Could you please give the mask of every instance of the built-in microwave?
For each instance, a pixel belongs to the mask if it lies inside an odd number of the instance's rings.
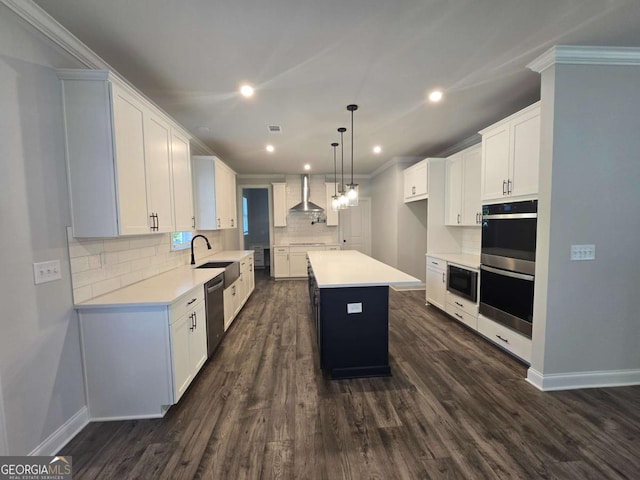
[[[478,282],[478,272],[476,271],[450,264],[448,264],[447,286],[447,290],[454,294],[467,299],[475,303],[477,302]]]

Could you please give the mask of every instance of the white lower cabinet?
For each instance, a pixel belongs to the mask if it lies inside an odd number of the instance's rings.
[[[340,250],[340,245],[336,244],[318,244],[316,245],[301,245],[279,246],[273,247],[274,253],[274,261],[273,276],[276,278],[296,278],[307,277],[307,252],[312,251]]]
[[[531,356],[532,346],[531,339],[520,334],[508,328],[481,315],[478,316],[478,326],[477,330],[486,338],[495,344],[520,358],[528,363],[531,363]]]
[[[276,278],[282,278],[289,277],[290,273],[289,247],[273,247],[274,254],[273,275]]]
[[[183,315],[171,323],[171,336],[173,375],[174,403],[180,399],[207,359],[206,311],[204,301],[193,304],[190,312]]]
[[[223,292],[224,310],[224,329],[226,332],[233,322],[255,288],[254,265],[254,260],[253,253],[252,253],[240,259],[240,275],[233,284],[227,287]]]
[[[477,329],[478,304],[461,297],[446,290],[446,306],[445,311],[454,318],[475,330]]]
[[[170,406],[178,402],[207,359],[206,336],[206,324],[203,285],[193,289],[168,306],[125,306],[78,308],[79,316],[83,362],[89,416],[92,421],[163,417]]]
[[[433,257],[427,257],[426,278],[426,302],[435,306],[445,311],[446,297],[446,261]]]

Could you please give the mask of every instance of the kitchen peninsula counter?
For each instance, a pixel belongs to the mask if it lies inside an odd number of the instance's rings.
[[[321,368],[334,379],[377,376],[391,375],[388,356],[388,331],[389,309],[388,294],[389,286],[421,286],[420,280],[359,252],[348,250],[344,251],[329,251],[309,252],[309,291],[312,307]]]

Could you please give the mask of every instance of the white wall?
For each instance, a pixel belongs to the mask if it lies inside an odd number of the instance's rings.
[[[405,204],[403,200],[403,184],[404,178],[403,171],[411,163],[402,162],[393,164],[373,177],[370,182],[370,187],[372,202],[372,257],[425,281],[425,260],[424,256],[427,250],[427,201],[425,200]]]
[[[638,119],[640,110],[640,67],[624,66],[558,65],[542,72],[542,136],[537,258],[534,314],[532,370],[548,378],[554,375],[565,376],[566,382],[592,382],[596,376],[603,385],[617,378],[640,379],[640,322],[638,318],[638,296],[640,281],[640,256],[637,251],[640,234],[640,140]],[[571,244],[596,244],[596,261],[569,261]]]
[[[8,454],[27,454],[31,452],[85,406],[82,376],[77,319],[73,306],[65,226],[70,224],[69,205],[65,172],[60,83],[52,67],[78,67],[75,63],[51,47],[4,6],[0,6],[0,144],[3,171],[0,180],[0,253],[2,268],[0,280],[0,296],[2,308],[0,319],[0,374],[7,434]],[[62,280],[34,286],[32,262],[60,259],[62,268]]]

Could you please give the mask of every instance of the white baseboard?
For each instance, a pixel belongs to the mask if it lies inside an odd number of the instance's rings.
[[[543,374],[532,368],[529,368],[527,374],[527,381],[540,390],[544,391],[565,390],[589,388],[598,388],[640,385],[640,370],[624,370],[581,372],[557,374]]]
[[[89,423],[88,409],[85,405],[75,414],[32,451],[29,455],[34,456],[52,456],[56,454],[77,434]]]

